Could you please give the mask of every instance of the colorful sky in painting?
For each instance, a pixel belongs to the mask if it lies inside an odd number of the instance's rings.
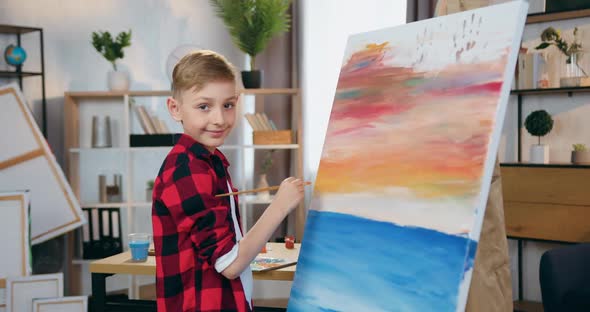
[[[316,184],[316,197],[311,209],[338,211],[406,225],[425,226],[452,233],[469,233],[477,197],[481,192],[481,180],[496,113],[509,50],[514,41],[513,34],[516,24],[480,23],[486,18],[473,14],[453,24],[421,26],[423,30],[406,32],[421,35],[411,37],[392,29],[354,36],[349,40],[331,114]],[[424,221],[426,215],[437,218],[436,222]]]

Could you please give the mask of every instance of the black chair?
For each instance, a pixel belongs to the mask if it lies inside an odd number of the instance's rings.
[[[544,253],[541,259],[540,266],[540,282],[544,311],[547,312],[565,312],[590,311],[590,243],[584,243],[553,249]]]

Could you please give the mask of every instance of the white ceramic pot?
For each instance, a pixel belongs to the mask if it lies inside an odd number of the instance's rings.
[[[125,91],[129,90],[130,82],[129,74],[127,72],[119,71],[109,71],[108,74],[108,84],[109,90],[114,91]]]
[[[531,145],[530,152],[530,163],[541,164],[548,164],[549,162],[549,146],[541,144],[542,145],[534,144],[536,145]]]

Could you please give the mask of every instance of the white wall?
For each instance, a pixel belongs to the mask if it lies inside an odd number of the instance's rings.
[[[125,48],[125,58],[119,62],[121,68],[129,71],[132,76],[131,90],[169,89],[170,83],[165,73],[165,63],[168,55],[176,47],[182,44],[196,44],[201,47],[215,50],[223,54],[238,67],[243,67],[244,55],[235,48],[223,23],[215,16],[208,0],[173,0],[167,1],[153,0],[131,1],[107,0],[98,1],[82,0],[57,0],[47,1],[25,0],[1,0],[0,5],[0,24],[9,24],[44,28],[45,41],[46,93],[48,100],[49,141],[59,160],[63,159],[63,91],[107,90],[106,80],[107,72],[113,67],[91,46],[91,32],[100,30],[109,31],[115,35],[122,31],[132,30],[131,47]],[[38,43],[38,36],[34,34],[23,35],[23,45],[29,55],[23,70],[40,70]],[[41,114],[40,105],[40,78],[27,78],[23,86],[25,95],[30,101],[34,101],[34,112],[39,122]],[[15,37],[0,34],[0,47],[2,52],[8,41],[16,42]],[[3,56],[0,60],[0,69],[10,68],[4,63]]]
[[[318,167],[331,108],[348,35],[382,28],[405,24],[406,16],[406,1],[399,0],[393,1],[387,0],[344,1],[334,0],[301,0],[300,14],[301,18],[301,29],[299,41],[300,55],[300,85],[302,89],[304,140],[304,177],[314,182]]]

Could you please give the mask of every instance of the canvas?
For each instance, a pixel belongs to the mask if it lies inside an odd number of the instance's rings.
[[[517,54],[527,12],[527,2],[517,1],[385,29],[349,36],[334,100],[289,302],[289,311],[463,311],[484,213]]]
[[[88,298],[85,296],[68,296],[59,298],[37,299],[33,299],[33,312],[88,312],[87,305]]]
[[[63,296],[63,273],[57,273],[55,274],[42,274],[23,277],[11,277],[7,278],[6,287],[6,312],[33,312],[33,299],[54,298]]]
[[[29,215],[29,199],[30,195],[28,191],[24,191],[4,192],[0,191],[0,227],[3,233],[3,238],[0,242],[0,248],[4,254],[9,256],[0,257],[0,284],[5,284],[6,277],[11,276],[26,276],[31,274],[30,255],[30,249],[29,226],[30,222]]]
[[[2,110],[0,117],[0,131],[3,135],[0,141],[0,190],[30,190],[31,216],[31,243],[36,244],[64,234],[84,224],[85,220],[78,202],[54,155],[42,134],[26,104],[24,97],[16,84],[10,84],[0,87],[0,106]]]

